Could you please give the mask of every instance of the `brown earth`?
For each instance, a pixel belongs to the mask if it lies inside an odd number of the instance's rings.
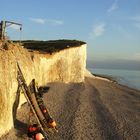
[[[140,91],[135,90],[125,87],[113,82],[102,80],[91,76],[89,77],[85,77],[85,83],[79,84],[69,83],[71,84],[57,83],[49,83],[50,88],[49,92],[44,95],[44,100],[51,114],[57,122],[59,133],[49,134],[49,140],[138,140],[140,137]],[[6,136],[1,139],[4,140],[19,140],[25,139],[28,119],[29,106],[25,103],[18,112],[17,115],[17,120],[15,124],[15,129],[11,130]]]

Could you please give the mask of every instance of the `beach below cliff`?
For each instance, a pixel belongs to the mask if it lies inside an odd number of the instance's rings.
[[[50,90],[44,96],[44,100],[47,107],[51,115],[56,121],[59,132],[49,135],[49,140],[94,140],[92,139],[99,140],[120,140],[124,139],[131,140],[138,140],[140,137],[139,129],[140,131],[140,91],[128,88],[128,87],[120,85],[110,79],[105,78],[98,76],[93,76],[88,70],[85,75],[85,82],[80,84],[72,83],[67,83],[69,84],[54,82],[56,83],[48,83]],[[19,140],[25,139],[26,136],[27,124],[29,120],[28,114],[29,110],[28,104],[26,103],[18,110],[17,114],[17,118],[14,130],[13,128],[6,136],[1,139],[3,140]]]

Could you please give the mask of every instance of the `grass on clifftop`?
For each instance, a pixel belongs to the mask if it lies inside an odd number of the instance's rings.
[[[86,44],[85,42],[76,40],[58,40],[42,41],[30,40],[26,40],[21,42],[25,48],[33,50],[35,50],[43,52],[47,52],[51,54],[51,53],[60,51],[61,50],[66,49],[72,47],[77,47],[81,45]]]

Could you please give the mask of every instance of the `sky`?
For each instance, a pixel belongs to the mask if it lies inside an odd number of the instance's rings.
[[[88,67],[107,68],[115,68],[140,70],[140,0],[0,0],[0,20],[8,20],[17,22],[23,24],[22,39],[43,40],[68,39],[73,39],[85,41],[87,44],[87,63]],[[11,39],[20,39],[19,27],[13,25],[7,28],[7,32]]]

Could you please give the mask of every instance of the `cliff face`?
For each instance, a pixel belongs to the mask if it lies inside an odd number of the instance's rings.
[[[20,46],[12,44],[4,45],[1,42],[0,47],[0,112],[1,110],[0,117],[0,136],[7,132],[7,131],[13,127],[13,118],[15,118],[15,107],[17,104],[17,94],[18,85],[16,77],[17,77],[17,69],[16,62],[18,61],[25,78],[25,79],[28,85],[34,77],[38,83],[39,86],[44,85],[45,85],[50,82],[66,82],[64,83],[73,82],[83,82],[84,80],[84,74],[86,63],[86,44],[78,47],[69,48],[58,52],[51,55],[47,54],[42,54],[35,52],[30,52],[26,49],[25,49]],[[20,104],[21,104],[26,101],[23,95],[21,95],[20,98]]]

